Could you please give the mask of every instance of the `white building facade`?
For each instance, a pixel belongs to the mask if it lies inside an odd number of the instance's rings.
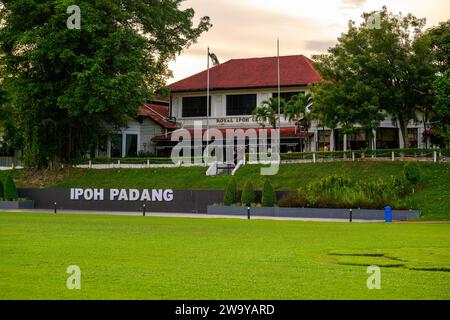
[[[207,75],[205,71],[172,84],[169,111],[171,116],[176,119],[178,127],[193,129],[195,122],[202,121],[203,128],[232,129],[262,128],[260,124],[254,121],[252,115],[253,110],[267,100],[278,95],[277,74],[277,60],[275,56],[270,58],[262,58],[231,60],[221,65],[216,66],[210,69],[210,111],[207,113],[207,92],[206,83]],[[410,122],[408,132],[409,145],[405,145],[399,125],[388,118],[381,122],[379,128],[370,134],[362,130],[357,134],[349,135],[345,134],[338,128],[332,130],[327,128],[319,127],[317,121],[312,122],[307,134],[308,138],[298,133],[296,126],[282,115],[280,116],[281,152],[293,151],[297,152],[308,151],[336,151],[359,150],[367,148],[374,149],[419,148],[425,147],[424,134],[426,130],[422,122]],[[281,98],[288,102],[294,95],[309,93],[308,85],[320,82],[321,78],[313,68],[311,60],[301,55],[295,56],[280,57],[280,86]],[[161,136],[152,140],[161,149],[168,146],[169,136]]]

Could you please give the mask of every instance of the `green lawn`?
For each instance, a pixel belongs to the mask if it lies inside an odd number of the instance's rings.
[[[195,167],[193,168],[157,169],[128,169],[94,170],[71,169],[67,171],[34,175],[30,175],[23,171],[15,171],[14,174],[19,186],[49,187],[64,188],[74,187],[123,188],[160,188],[183,189],[212,189],[223,190],[231,177],[226,176],[210,177],[205,176],[206,167]],[[275,188],[279,190],[294,190],[303,185],[322,178],[332,174],[345,174],[357,180],[384,178],[391,176],[403,177],[403,162],[376,162],[366,161],[364,162],[343,162],[308,164],[287,164],[281,165],[278,175],[270,177]],[[423,178],[423,182],[414,196],[417,203],[417,208],[424,212],[423,219],[432,220],[450,220],[450,166],[446,164],[420,163]],[[248,165],[239,170],[237,174],[238,182],[241,188],[247,179],[253,180],[257,189],[262,187],[264,178],[260,174],[260,166]],[[0,170],[0,179],[8,173]]]
[[[287,221],[258,221],[211,219],[193,219],[142,217],[0,213],[0,299],[450,299],[450,224],[370,224],[326,223]],[[82,289],[71,291],[66,288],[66,267],[77,264],[82,270]],[[366,283],[368,276],[366,272],[369,265],[380,265],[382,290],[367,290]]]

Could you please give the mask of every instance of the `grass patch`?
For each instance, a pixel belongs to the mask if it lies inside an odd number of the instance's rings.
[[[0,213],[0,299],[450,299],[450,274],[436,269],[447,270],[450,266],[450,224],[355,224],[225,219],[194,219],[116,216],[56,215],[13,213]],[[412,268],[383,268],[382,257],[353,257],[352,265],[337,264],[336,260],[350,257],[330,256],[332,252],[346,254],[381,253],[394,257],[401,257],[411,263]],[[366,263],[382,265],[382,290],[368,290],[366,286],[367,274]],[[66,270],[69,265],[79,265],[82,273],[82,289],[71,291],[66,288]]]
[[[206,167],[194,167],[193,168],[127,169],[95,170],[70,169],[54,172],[41,172],[30,174],[23,170],[15,170],[13,174],[19,187],[47,187],[62,188],[79,187],[88,188],[92,187],[103,188],[156,188],[187,189],[209,189],[224,190],[231,177],[226,176],[206,177]],[[355,181],[363,181],[379,179],[386,179],[392,176],[402,178],[404,162],[380,162],[362,161],[360,162],[344,162],[305,164],[284,164],[280,166],[279,174],[269,178],[275,190],[295,190],[309,183],[317,181],[329,175],[346,175]],[[431,220],[450,220],[450,171],[449,164],[419,163],[423,179],[421,185],[415,193],[413,199],[424,215],[422,219]],[[251,179],[256,189],[262,189],[265,177],[260,175],[260,166],[254,165],[247,165],[240,169],[236,176],[238,188],[242,190],[244,181]],[[8,171],[0,171],[0,178],[4,178]]]

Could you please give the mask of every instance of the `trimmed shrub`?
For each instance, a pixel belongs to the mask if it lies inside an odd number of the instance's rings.
[[[409,162],[411,163],[407,163],[404,167],[404,173],[407,180],[411,183],[415,185],[417,185],[421,180],[421,174],[419,165],[415,162]]]
[[[236,203],[237,201],[237,186],[236,181],[233,177],[229,182],[226,188],[224,198],[224,205],[229,206],[230,206]]]
[[[14,182],[11,176],[7,176],[5,184],[4,197],[4,199],[10,201],[17,200],[18,198],[17,190]]]
[[[0,179],[0,199],[1,201],[4,197],[4,190],[2,181]]]
[[[263,207],[274,207],[274,206],[276,202],[276,194],[269,180],[266,180],[263,187],[262,194],[262,199],[261,203]]]
[[[249,180],[245,183],[241,198],[241,201],[242,205],[249,206],[255,203],[255,194],[252,182],[250,181],[252,180]]]
[[[305,194],[301,192],[291,192],[281,198],[278,202],[279,207],[290,208],[302,208],[307,207],[309,201],[305,198]]]

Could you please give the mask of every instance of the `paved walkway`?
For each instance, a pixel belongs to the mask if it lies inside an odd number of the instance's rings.
[[[203,214],[181,213],[163,213],[147,212],[145,217],[156,217],[179,218],[193,218],[216,219],[247,219],[247,216],[239,216],[219,215]],[[142,212],[119,212],[91,211],[69,210],[58,210],[56,214],[71,214],[94,215],[126,216],[142,216]],[[325,219],[303,218],[293,218],[252,216],[251,219],[256,220],[266,220],[289,221],[305,221],[328,222],[332,222],[349,223],[348,220],[338,219]],[[54,214],[54,211],[50,210],[35,209],[23,210],[9,210],[3,209],[0,211],[4,212],[41,213]],[[385,221],[352,220],[356,223],[379,223]]]

